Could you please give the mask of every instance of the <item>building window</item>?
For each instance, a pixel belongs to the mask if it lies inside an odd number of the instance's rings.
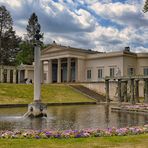
[[[143,74],[146,76],[148,76],[148,68],[144,68],[143,70]]]
[[[115,68],[110,68],[110,77],[114,77],[115,75]]]
[[[128,75],[130,76],[134,75],[135,71],[135,69],[133,68],[128,68]]]
[[[91,79],[91,70],[87,70],[87,79]]]
[[[99,68],[101,69],[98,69],[98,78],[101,79],[103,78],[103,69]]]

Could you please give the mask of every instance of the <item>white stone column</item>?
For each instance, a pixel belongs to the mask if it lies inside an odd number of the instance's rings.
[[[52,83],[52,60],[49,60],[48,63],[48,83]]]
[[[58,63],[57,76],[57,82],[60,83],[61,83],[61,59],[58,59]]]
[[[76,57],[75,62],[75,82],[78,82],[78,59]]]
[[[121,93],[121,79],[118,79],[117,86],[118,84],[118,102],[121,103],[122,102]]]
[[[145,83],[144,86],[145,87],[144,90],[145,88],[144,95],[144,102],[147,103],[148,103],[148,79],[145,79],[144,82]]]
[[[105,81],[105,85],[106,97],[106,102],[110,102],[109,91],[109,80],[107,78]]]
[[[41,83],[44,83],[44,61],[41,61]]]
[[[20,76],[21,70],[18,70],[18,83],[20,83]]]
[[[7,69],[7,83],[10,83],[10,69]]]
[[[34,57],[34,63],[35,61],[34,70],[34,101],[36,102],[40,102],[41,100],[41,66],[40,57],[41,53],[40,48],[37,44],[37,46],[35,46],[34,53],[35,54]]]
[[[67,58],[67,82],[70,82],[71,80],[71,58]]]
[[[13,72],[13,83],[16,83],[16,69],[14,69]]]
[[[28,71],[29,70],[25,69],[25,78],[28,78]]]
[[[4,70],[5,69],[1,68],[0,75],[0,82],[3,83],[4,81]]]
[[[135,95],[136,103],[137,103],[141,102],[139,100],[139,80],[135,80]]]
[[[133,104],[135,104],[135,100],[134,87],[134,79],[131,79],[131,98],[130,102]]]
[[[78,58],[76,60],[76,82],[83,82],[85,79],[85,74],[86,76],[84,67],[85,66],[83,60]]]

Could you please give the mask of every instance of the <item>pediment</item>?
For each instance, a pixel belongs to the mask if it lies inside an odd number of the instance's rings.
[[[46,54],[53,53],[58,52],[56,53],[63,51],[67,50],[66,49],[59,46],[48,46],[47,48],[43,49],[41,54],[43,55]]]
[[[57,53],[66,52],[64,51],[68,52],[71,51],[69,52],[77,53],[85,55],[86,54],[91,54],[89,53],[94,54],[98,53],[98,52],[90,50],[80,49],[82,48],[76,48],[68,46],[64,46],[60,45],[53,43],[55,44],[51,44],[46,48],[41,51],[42,56],[43,55],[45,55],[53,53],[55,54],[55,53],[59,54]]]

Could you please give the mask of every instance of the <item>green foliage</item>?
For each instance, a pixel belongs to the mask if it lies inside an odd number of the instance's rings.
[[[34,12],[30,17],[28,21],[28,24],[26,28],[27,32],[27,36],[26,40],[21,43],[19,47],[20,48],[20,52],[18,54],[16,58],[16,62],[18,66],[19,65],[22,64],[20,63],[27,64],[31,65],[34,60],[34,45],[35,41],[36,27],[40,27],[38,28],[41,29],[41,27],[39,23],[38,22],[38,18],[36,14]],[[41,48],[45,47],[44,46],[42,43]],[[41,34],[42,36],[43,38],[43,34]]]
[[[19,50],[18,46],[21,40],[18,36],[15,35],[15,31],[13,31],[13,26],[12,28],[13,22],[11,16],[9,12],[5,7],[6,6],[0,6],[0,64],[3,64],[7,65],[9,64],[14,65],[15,61],[16,54],[17,54]]]
[[[17,65],[20,65],[21,63],[31,65],[34,59],[34,54],[33,45],[26,41],[25,41],[21,43],[19,47],[20,49],[20,51],[16,57],[16,61]]]
[[[9,11],[6,10],[5,6],[0,6],[0,28],[1,26],[0,31],[1,35],[7,31],[11,28],[13,24],[11,16],[9,12]]]
[[[146,0],[145,3],[143,10],[145,14],[148,10],[148,0]]]

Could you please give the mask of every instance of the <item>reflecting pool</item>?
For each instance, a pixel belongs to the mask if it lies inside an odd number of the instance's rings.
[[[27,111],[27,108],[0,108],[0,130],[3,129],[54,129],[58,130],[73,129],[95,128],[119,127],[123,127],[148,124],[148,115],[144,114],[131,113],[123,112],[111,112],[111,106],[101,105],[77,105],[75,106],[49,106],[48,109],[48,117],[39,119],[38,118],[34,119],[27,118],[23,118],[24,113]]]

